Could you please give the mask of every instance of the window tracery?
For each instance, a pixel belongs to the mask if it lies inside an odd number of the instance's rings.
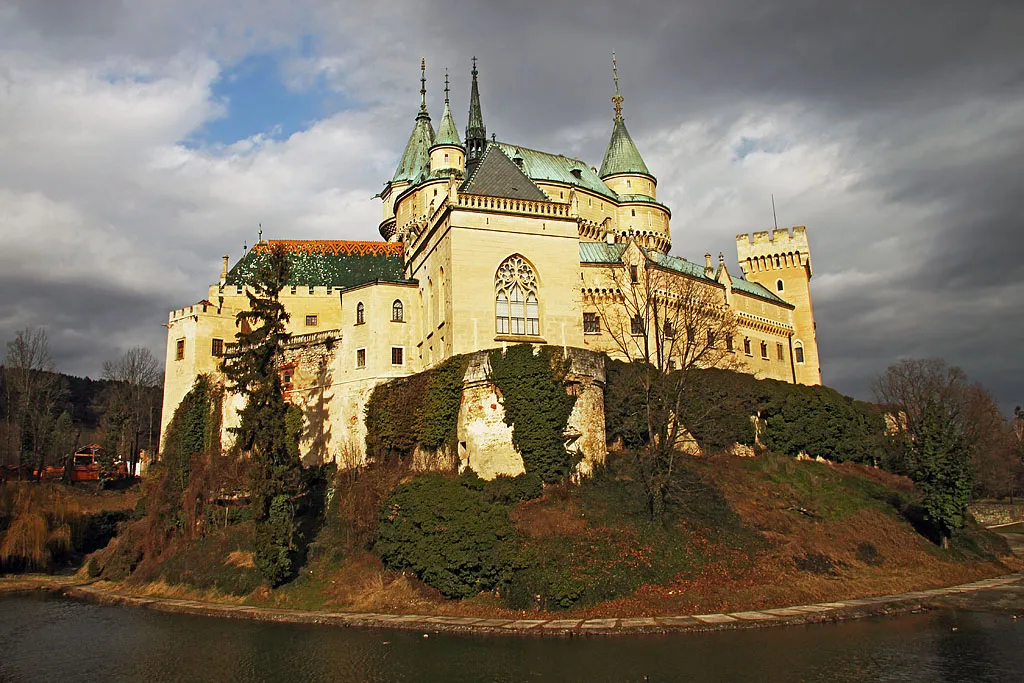
[[[538,288],[536,274],[532,267],[522,256],[514,255],[508,258],[498,267],[495,277],[495,301],[496,333],[501,334],[539,336],[539,311]]]

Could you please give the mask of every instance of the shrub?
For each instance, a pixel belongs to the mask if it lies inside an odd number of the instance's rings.
[[[568,394],[564,385],[566,369],[549,346],[536,350],[529,343],[510,347],[504,353],[500,350],[491,351],[489,355],[491,378],[500,393],[505,413],[505,422],[513,429],[512,442],[522,456],[526,472],[536,474],[545,483],[555,482],[567,476],[575,463],[564,446],[564,432],[575,403],[575,397]]]
[[[271,586],[275,587],[293,578],[297,570],[296,556],[297,548],[297,535],[296,512],[294,503],[285,495],[277,495],[271,501],[266,519],[256,526],[255,563],[257,568]]]
[[[529,500],[539,498],[543,492],[543,484],[539,476],[534,473],[524,473],[516,476],[499,475],[493,480],[485,485],[484,490],[486,499],[490,502],[510,505],[523,500]]]
[[[511,540],[513,534],[506,505],[487,503],[484,492],[469,483],[435,474],[420,477],[398,487],[381,505],[378,535],[375,550],[389,569],[409,570],[447,598],[462,598],[496,587],[507,579],[516,566]]]

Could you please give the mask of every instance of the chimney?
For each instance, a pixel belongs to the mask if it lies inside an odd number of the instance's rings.
[[[705,275],[709,277],[713,276],[712,258],[710,253],[705,253]]]
[[[227,277],[229,268],[229,256],[225,254],[222,258],[222,269],[220,279],[220,284],[223,286],[226,282]]]

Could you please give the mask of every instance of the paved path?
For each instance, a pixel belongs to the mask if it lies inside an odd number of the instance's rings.
[[[455,631],[511,634],[564,635],[633,633],[754,627],[778,624],[799,624],[841,620],[881,614],[912,611],[931,604],[942,605],[942,600],[963,598],[965,594],[996,589],[1021,588],[1018,584],[1024,579],[1024,571],[1013,574],[951,587],[870,598],[738,612],[631,618],[573,619],[503,619],[405,614],[323,612],[230,605],[190,600],[131,596],[95,586],[71,586],[63,589],[64,595],[178,613],[296,623],[311,623],[431,631]]]

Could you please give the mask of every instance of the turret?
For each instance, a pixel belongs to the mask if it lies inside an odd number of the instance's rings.
[[[612,98],[615,111],[612,134],[603,159],[599,175],[608,187],[619,195],[639,195],[656,200],[656,180],[647,167],[627,130],[622,113],[622,104],[624,100],[619,91],[616,60],[613,52],[613,78],[615,85],[615,94]]]
[[[761,231],[753,233],[753,242],[748,234],[737,235],[737,255],[740,266],[747,280],[760,284],[777,296],[795,306],[793,317],[794,336],[791,343],[796,382],[803,384],[814,385],[821,383],[820,366],[809,283],[812,273],[809,245],[805,226],[794,226],[791,231],[777,228],[771,232]]]
[[[384,205],[383,220],[378,230],[385,239],[390,239],[395,235],[394,200],[405,188],[418,183],[428,175],[430,170],[430,148],[434,143],[435,135],[426,104],[425,71],[425,59],[421,59],[421,103],[410,135],[393,177],[381,194]]]
[[[467,168],[475,165],[482,157],[487,144],[486,131],[483,120],[478,87],[478,73],[476,65],[477,59],[474,55],[473,60],[471,91],[468,123],[466,130],[466,162]]]
[[[450,111],[448,74],[445,73],[445,91],[444,110],[434,143],[430,148],[430,169],[431,175],[450,170],[462,174],[465,170],[465,148],[462,144],[454,121]]]

